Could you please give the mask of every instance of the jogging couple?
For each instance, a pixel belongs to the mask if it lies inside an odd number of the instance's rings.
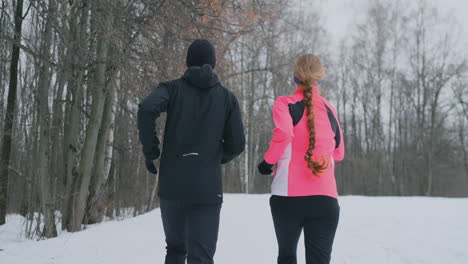
[[[186,59],[187,69],[181,78],[161,83],[139,104],[138,115],[139,138],[142,144],[147,169],[154,174],[158,173],[153,161],[160,157],[158,192],[162,219],[167,244],[165,264],[201,264],[212,264],[216,248],[220,218],[221,205],[223,200],[222,187],[221,164],[227,163],[243,152],[245,145],[244,131],[238,101],[233,93],[221,85],[214,71],[216,64],[215,48],[208,40],[198,39],[189,46]],[[320,95],[320,83],[325,73],[325,69],[318,56],[307,54],[297,58],[293,77],[296,87],[293,95],[278,97],[273,106],[273,118],[275,126],[269,148],[258,168],[260,173],[265,175],[274,174],[270,204],[278,245],[278,264],[297,263],[296,251],[300,234],[304,231],[307,264],[330,263],[331,252],[339,217],[338,197],[334,174],[334,163],[344,158],[343,137],[334,107]],[[163,112],[167,112],[162,154],[156,132],[155,121]]]

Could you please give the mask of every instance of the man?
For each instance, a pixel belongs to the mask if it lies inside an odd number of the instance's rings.
[[[139,104],[138,115],[139,138],[143,146],[146,168],[155,175],[157,171],[153,161],[160,156],[159,141],[155,132],[155,121],[162,112],[167,112],[167,116],[160,167],[160,172],[158,190],[162,219],[167,242],[165,264],[183,264],[186,258],[189,264],[204,264],[213,263],[217,240],[221,205],[223,200],[222,187],[221,164],[227,163],[244,151],[245,143],[244,131],[238,102],[234,94],[222,86],[213,70],[216,64],[215,48],[209,41],[201,39],[194,41],[188,49],[186,63],[188,68],[181,78],[161,83]]]

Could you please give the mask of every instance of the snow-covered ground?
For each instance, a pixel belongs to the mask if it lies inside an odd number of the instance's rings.
[[[340,198],[341,217],[334,248],[332,263],[382,264],[386,263],[463,264],[468,263],[468,199],[423,198],[371,197],[348,196]],[[72,234],[63,232],[58,238],[40,241],[25,240],[21,236],[22,218],[15,216],[9,216],[8,223],[0,228],[0,264],[94,264],[163,263],[164,251],[164,239],[159,210],[155,210],[147,214],[121,221],[113,221],[95,225],[84,231]],[[275,263],[276,253],[276,240],[270,215],[267,195],[243,195],[232,194],[226,196],[222,211],[220,236],[215,261],[219,264],[262,264]],[[302,239],[298,251],[299,263],[305,263]]]

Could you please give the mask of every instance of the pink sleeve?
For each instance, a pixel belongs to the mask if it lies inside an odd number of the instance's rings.
[[[273,137],[270,143],[269,149],[264,156],[265,161],[270,164],[276,164],[282,155],[284,151],[288,144],[292,142],[293,134],[293,123],[292,118],[289,111],[288,103],[280,96],[275,102],[273,108],[273,119],[275,127],[273,131]]]

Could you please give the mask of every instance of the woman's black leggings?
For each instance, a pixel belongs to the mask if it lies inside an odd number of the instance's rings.
[[[296,252],[298,243],[302,230],[304,230],[304,235],[307,264],[326,264],[330,263],[332,248],[336,230],[338,224],[340,208],[337,199],[327,196],[314,196],[294,197],[272,196],[270,199],[270,203],[279,250],[278,257],[278,264],[297,264]]]

